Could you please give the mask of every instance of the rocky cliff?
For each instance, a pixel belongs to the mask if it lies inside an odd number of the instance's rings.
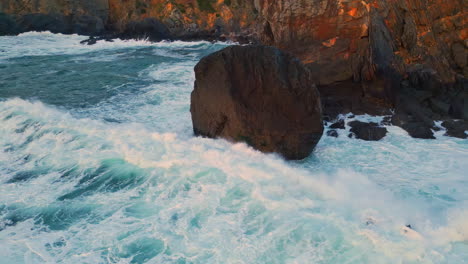
[[[173,38],[186,39],[228,39],[272,45],[292,53],[311,69],[314,74],[314,81],[321,91],[325,112],[331,115],[345,111],[381,113],[400,105],[417,104],[423,107],[417,109],[402,107],[400,112],[424,120],[451,117],[468,119],[468,90],[466,82],[468,75],[468,2],[464,0],[244,0],[47,0],[0,0],[0,11],[8,14],[21,15],[35,13],[63,15],[84,20],[83,24],[92,19],[101,20],[108,31],[122,32],[133,22],[154,17],[165,25]]]

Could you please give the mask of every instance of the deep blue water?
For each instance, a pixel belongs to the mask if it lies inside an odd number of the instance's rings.
[[[468,141],[443,136],[443,131],[437,132],[437,140],[412,139],[400,128],[388,126],[389,134],[380,142],[368,142],[348,138],[344,130],[338,139],[324,136],[313,154],[303,162],[286,162],[276,155],[257,152],[243,144],[233,144],[223,141],[193,137],[189,108],[194,79],[193,68],[201,57],[225,47],[225,43],[192,42],[152,43],[141,41],[100,42],[92,47],[78,44],[86,37],[58,35],[47,33],[29,33],[14,37],[0,37],[0,263],[335,263],[468,263]],[[347,120],[378,120],[383,117],[358,116]]]

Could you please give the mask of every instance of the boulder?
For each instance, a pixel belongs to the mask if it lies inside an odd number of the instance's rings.
[[[276,152],[281,154],[287,159],[303,159],[311,153],[321,137],[323,132],[320,97],[317,89],[311,81],[311,74],[298,59],[273,47],[263,46],[231,46],[203,58],[195,67],[196,80],[194,89],[191,95],[191,110],[194,134],[212,138],[220,137],[236,142],[245,142],[256,149],[266,152]]]
[[[447,132],[443,135],[448,136],[455,137],[464,139],[468,138],[468,135],[464,132],[468,130],[468,121],[462,120],[445,120],[441,125],[446,128]]]
[[[331,125],[330,126],[331,129],[345,129],[345,123],[343,119],[337,121]]]
[[[338,132],[334,129],[327,131],[327,136],[334,137],[338,138],[337,137],[339,136]]]
[[[435,139],[432,129],[434,128],[432,120],[426,120],[415,115],[402,111],[398,111],[393,115],[391,120],[392,124],[398,126],[407,131],[410,136],[414,138],[427,139]],[[421,120],[425,120],[426,121],[421,121]]]
[[[414,138],[425,139],[435,139],[432,129],[424,123],[422,122],[414,122],[410,123],[407,123],[402,125],[401,127],[408,132],[409,135]]]
[[[347,124],[351,127],[350,131],[354,134],[356,138],[368,141],[377,141],[381,139],[386,136],[388,130],[384,127],[380,127],[379,124],[373,122],[367,123],[359,121],[352,121]]]

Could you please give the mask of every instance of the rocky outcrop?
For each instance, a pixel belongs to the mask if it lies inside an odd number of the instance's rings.
[[[468,132],[468,121],[460,120],[448,120],[450,121],[445,121],[441,124],[446,130],[445,136],[457,137],[458,138],[464,139],[468,138],[468,134],[465,132]]]
[[[311,79],[311,74],[299,60],[273,47],[259,46],[232,46],[210,55],[202,59],[195,68],[196,79],[194,91],[191,96],[191,112],[195,134],[212,138],[221,137],[233,141],[242,141],[261,151],[281,153],[286,159],[302,159],[308,156],[321,138],[323,130],[321,107],[319,94]]]
[[[109,11],[109,4],[107,0],[80,0],[76,1],[60,0],[0,0],[0,13],[5,13],[15,20],[17,25],[17,33],[29,31],[50,31],[54,33],[59,33],[70,34],[75,33],[83,35],[99,35],[105,33],[105,28],[108,21]]]
[[[350,137],[355,136],[356,138],[368,141],[377,141],[385,137],[387,133],[387,129],[374,122],[370,122],[368,123],[359,121],[354,121],[350,122],[347,124],[351,127],[350,132],[351,132]]]

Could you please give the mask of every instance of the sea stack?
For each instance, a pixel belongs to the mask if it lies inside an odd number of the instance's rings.
[[[310,71],[296,58],[273,47],[263,46],[231,46],[203,58],[195,67],[196,80],[191,97],[191,110],[194,132],[197,135],[213,138],[223,138],[235,142],[245,142],[254,148],[264,152],[276,152],[288,159],[302,159],[310,155],[323,134],[322,113],[319,93],[312,81]]]

